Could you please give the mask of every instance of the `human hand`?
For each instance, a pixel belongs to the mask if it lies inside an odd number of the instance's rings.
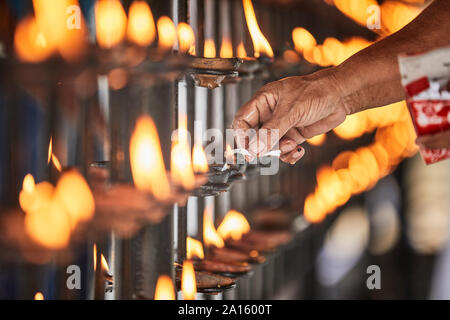
[[[326,132],[334,128],[343,122],[350,111],[344,103],[344,95],[334,74],[334,69],[326,69],[307,76],[291,77],[270,83],[257,92],[255,96],[238,111],[233,122],[232,126],[236,133],[238,147],[247,149],[253,157],[258,157],[269,151],[279,142],[279,147],[281,151],[281,160],[293,164],[299,160],[304,154],[304,149],[299,146],[307,139]],[[257,133],[250,138],[247,133],[251,129],[255,129]]]

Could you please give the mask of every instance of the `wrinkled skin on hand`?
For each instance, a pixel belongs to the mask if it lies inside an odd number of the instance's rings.
[[[300,146],[305,140],[329,131],[342,123],[350,112],[345,105],[342,92],[334,76],[333,69],[326,69],[310,75],[286,78],[266,85],[256,93],[254,97],[237,112],[232,127],[236,130],[238,147],[248,149],[252,156],[257,157],[269,151],[279,142],[279,147],[281,151],[281,160],[292,164],[300,160],[304,153],[304,149]],[[249,139],[242,133],[249,129],[255,129],[258,133]],[[261,129],[266,129],[267,135],[263,134]]]

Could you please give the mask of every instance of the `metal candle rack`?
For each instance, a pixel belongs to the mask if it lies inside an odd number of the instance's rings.
[[[0,241],[2,249],[1,265],[7,266],[7,276],[15,280],[15,294],[21,298],[29,298],[42,287],[53,286],[57,289],[51,298],[153,299],[157,277],[165,273],[180,287],[180,266],[185,258],[187,235],[203,239],[203,211],[208,206],[217,224],[231,207],[243,212],[252,225],[252,231],[239,241],[227,240],[225,248],[205,247],[205,260],[194,262],[199,280],[199,292],[218,294],[214,298],[237,299],[270,299],[287,292],[290,282],[302,288],[310,281],[314,258],[328,223],[313,228],[298,217],[303,208],[303,199],[314,185],[315,159],[331,159],[338,147],[312,150],[297,168],[281,164],[279,174],[274,176],[259,176],[260,166],[239,162],[222,171],[223,165],[210,165],[207,184],[189,192],[188,206],[174,205],[175,200],[161,203],[134,188],[129,164],[129,141],[136,119],[143,114],[151,115],[158,129],[166,169],[170,166],[171,135],[181,110],[187,114],[189,131],[193,133],[194,121],[201,121],[203,128],[229,128],[235,113],[266,81],[293,73],[311,72],[312,67],[302,63],[291,66],[264,58],[201,58],[165,53],[153,47],[144,49],[124,44],[109,51],[91,47],[88,56],[77,64],[68,64],[56,59],[36,65],[23,64],[7,59],[0,62],[1,80],[5,93],[0,101],[0,117],[4,140],[0,142],[1,153],[11,154],[7,162],[1,162],[1,173],[6,174],[7,188],[0,189],[2,218],[11,215],[19,218],[17,199],[25,173],[32,172],[37,181],[48,180],[54,183],[60,174],[46,162],[49,139],[52,135],[55,153],[60,156],[64,167],[77,166],[89,182],[96,201],[97,211],[93,220],[74,233],[71,246],[50,257],[48,251],[37,247],[30,241],[14,241],[5,236]],[[188,21],[188,12],[197,37],[196,52],[201,56],[204,39],[202,16],[204,1],[179,1],[175,22]],[[22,114],[32,94],[47,108],[38,116],[45,117],[44,126],[36,129],[34,137],[24,136],[26,123]],[[78,264],[87,275],[83,288],[90,288],[75,294],[66,289],[66,265]],[[157,15],[172,13],[169,2],[153,1]],[[43,273],[54,281],[37,280],[27,287],[18,278],[27,273],[39,280]],[[226,0],[232,8],[237,8],[234,18],[243,20],[240,0]],[[109,263],[109,274],[101,269],[99,263],[102,253]],[[245,22],[241,21],[235,31],[242,36],[233,38],[248,42],[242,35]],[[26,262],[14,255],[18,246],[24,254]],[[24,231],[14,226],[24,222],[7,223],[8,229]],[[117,73],[124,80],[122,84],[112,83]],[[97,267],[93,268],[93,246],[95,242]],[[277,26],[272,33],[270,43],[281,29]],[[66,111],[62,107],[71,107],[71,118]],[[180,198],[187,197],[186,189],[181,192]],[[29,153],[33,144],[38,152]],[[200,298],[209,299],[210,295],[199,295]],[[288,23],[280,27],[291,29]]]

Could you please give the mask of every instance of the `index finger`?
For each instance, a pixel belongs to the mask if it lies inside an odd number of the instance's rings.
[[[239,147],[245,147],[246,145],[244,141],[239,141],[243,139],[241,134],[238,132],[244,133],[250,129],[256,129],[260,127],[262,123],[266,122],[267,120],[271,118],[274,107],[275,107],[276,101],[273,95],[263,88],[248,102],[236,113],[235,118],[232,124],[232,128],[237,131],[237,135],[238,139],[237,142]]]

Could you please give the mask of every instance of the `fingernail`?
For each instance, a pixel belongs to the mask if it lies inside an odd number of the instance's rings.
[[[301,147],[297,147],[296,152],[294,152],[293,156],[294,158],[298,158],[301,157],[301,156],[303,152],[303,148]]]

